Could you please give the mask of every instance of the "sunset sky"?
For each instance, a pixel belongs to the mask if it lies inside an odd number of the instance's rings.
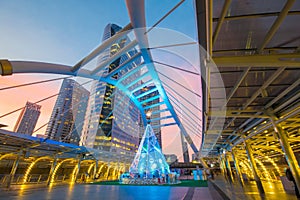
[[[104,27],[109,23],[115,23],[121,26],[126,26],[129,22],[125,1],[121,0],[87,0],[89,1],[59,0],[0,0],[0,59],[35,61],[39,61],[53,63],[59,63],[72,66],[85,56],[100,44]],[[0,115],[24,106],[27,101],[34,102],[54,94],[58,93],[62,80],[32,86],[28,86],[14,89],[0,91]],[[158,27],[170,29],[179,32],[193,40],[196,39],[195,21],[193,1],[189,0],[184,3],[161,23]],[[146,16],[147,26],[151,26],[157,22],[162,16],[175,6],[180,1],[172,1],[150,0],[146,1]],[[63,77],[62,75],[36,74],[16,74],[11,76],[0,77],[0,88],[26,83],[54,78]],[[181,160],[181,153],[179,131],[175,128],[165,128],[163,131],[163,149],[165,153],[176,153]],[[191,86],[193,90],[200,92],[201,86],[199,83],[199,77],[195,77],[178,71],[165,68],[161,66],[161,71],[166,71],[176,77],[185,85]],[[48,122],[56,99],[53,98],[46,101],[42,102],[41,115],[37,124],[36,129]],[[0,119],[0,124],[5,124],[9,126],[5,129],[12,130],[20,113],[21,112],[17,112],[13,114]],[[174,60],[166,54],[162,61],[177,65],[179,61],[174,62]],[[200,144],[197,138],[191,135],[199,148]],[[39,134],[44,134],[46,126],[36,133]],[[200,107],[200,100],[196,98],[195,102]],[[156,52],[157,59],[159,59],[161,52]],[[187,97],[189,96],[179,89],[177,90]],[[181,50],[183,54],[190,55],[187,51]],[[198,59],[192,57],[186,60]],[[174,49],[174,54],[179,53]]]

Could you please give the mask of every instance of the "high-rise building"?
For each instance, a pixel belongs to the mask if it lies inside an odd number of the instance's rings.
[[[32,135],[38,119],[40,115],[40,112],[41,106],[34,103],[28,102],[26,102],[26,104],[24,108],[22,110],[16,124],[14,128],[14,132],[23,133],[23,134]]]
[[[99,81],[95,81],[92,86],[91,91],[91,95],[88,106],[87,113],[87,119],[85,124],[84,133],[81,138],[81,145],[92,148],[113,152],[117,152],[122,154],[135,153],[138,147],[139,129],[139,110],[130,99],[127,95],[113,85]],[[115,54],[120,49],[131,41],[125,36],[118,40],[109,48],[98,57],[98,62],[99,64]],[[131,56],[137,52],[133,50],[128,53],[123,55],[106,67],[99,73],[105,75],[111,72]],[[114,24],[108,24],[105,28],[102,41],[104,41],[112,36],[122,28]],[[118,79],[127,72],[138,64],[141,60],[137,60],[124,69],[113,76],[113,78]]]
[[[182,133],[180,133],[182,146],[183,154],[183,159],[185,163],[189,163],[190,161],[189,155],[187,142],[186,142],[184,137]]]
[[[151,108],[152,115],[151,116],[152,121],[150,123],[152,127],[159,144],[162,149],[161,131],[160,124],[160,120],[152,120],[155,119],[159,119],[160,117],[160,112],[155,112],[158,111],[160,109],[159,106],[156,106]],[[149,94],[143,96],[138,100],[141,101],[145,101],[144,106],[144,107],[154,105],[159,103],[159,94],[157,90],[155,90],[155,91]],[[154,86],[147,86],[149,87],[145,87],[141,90],[138,92],[141,94],[148,91],[156,87]],[[144,132],[144,127],[142,123],[139,125],[141,126],[140,131],[140,140]],[[156,96],[158,97],[154,99],[149,101],[146,101],[146,100],[154,97]],[[141,122],[141,119],[140,120]]]
[[[90,92],[88,91],[76,81],[71,79],[64,79],[61,88],[51,115],[51,117],[46,130],[46,134],[49,139],[51,139],[68,143],[79,144],[80,138],[83,128],[85,117],[86,110]]]

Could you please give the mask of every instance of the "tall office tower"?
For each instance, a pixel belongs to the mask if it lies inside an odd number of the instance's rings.
[[[34,103],[28,102],[26,102],[26,104],[21,113],[14,128],[14,132],[23,133],[23,134],[32,135],[38,119],[40,115],[40,112],[41,106]]]
[[[68,143],[79,144],[80,138],[83,128],[85,117],[86,109],[90,93],[83,87],[77,82],[71,79],[64,79],[58,96],[54,107],[46,130],[46,134],[49,139],[51,139]]]
[[[159,128],[160,123],[160,120],[154,120],[153,119],[159,119],[160,117],[160,113],[155,111],[157,111],[160,109],[159,106],[158,106],[151,108],[152,116],[151,114],[151,119],[153,120],[150,124],[151,124],[156,137],[161,148],[162,148],[161,131],[160,126]],[[158,94],[159,94],[157,90],[153,92],[144,96],[139,100],[141,101],[145,101],[144,105],[143,105],[144,107],[153,105],[159,103],[159,98]],[[145,87],[138,93],[142,93],[141,94],[148,91],[149,90],[151,90],[156,87],[154,86],[147,86],[149,87]],[[141,139],[141,138],[144,133],[144,127],[142,123],[141,122],[140,134],[140,141]],[[154,99],[150,100],[151,98],[155,98]],[[156,98],[153,97],[157,96],[157,98]],[[141,121],[141,119],[139,120]]]
[[[181,137],[182,148],[183,152],[183,157],[184,163],[189,163],[190,161],[189,155],[187,142],[186,142],[184,137],[182,133],[180,133]]]
[[[122,154],[135,153],[138,147],[139,129],[139,112],[137,107],[135,106],[127,95],[113,85],[99,81],[95,81],[92,86],[90,98],[87,111],[87,119],[85,124],[84,133],[81,139],[81,145],[92,148],[113,152],[117,152]],[[98,64],[99,64],[111,57],[123,47],[131,41],[125,36],[118,40],[109,48],[98,57]],[[123,63],[137,51],[133,50],[128,53],[121,56],[101,71],[100,74],[104,75],[108,74],[121,64]],[[112,36],[122,28],[114,24],[108,24],[105,28],[102,41],[104,41]],[[140,63],[140,60],[138,59],[124,69],[113,76],[114,79],[119,79],[130,70]]]

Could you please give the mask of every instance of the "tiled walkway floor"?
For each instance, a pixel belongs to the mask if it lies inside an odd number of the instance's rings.
[[[212,200],[208,187],[195,188],[181,187],[175,187],[147,186],[117,186],[95,185],[74,185],[72,186],[60,186],[52,188],[47,188],[23,189],[18,189],[10,191],[1,191],[0,195],[0,199],[13,200],[13,199],[36,200],[74,200],[97,199],[102,199],[113,200],[117,199],[132,200],[158,200],[163,199],[182,200],[180,199],[189,200],[196,200],[200,199],[205,200]]]
[[[280,181],[274,182],[266,182],[262,181],[263,186],[265,193],[264,195],[260,195],[257,188],[255,181],[246,182],[243,188],[239,183],[237,183],[231,184],[224,179],[220,177],[218,177],[212,181],[231,199],[255,200],[259,200],[263,199],[270,200],[297,200],[296,195],[295,195],[291,193],[287,193],[284,189],[281,182]]]

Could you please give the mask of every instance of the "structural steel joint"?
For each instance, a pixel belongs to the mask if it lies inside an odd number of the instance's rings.
[[[13,72],[11,63],[7,60],[0,60],[0,73],[2,76],[11,75],[12,75],[12,71]]]

